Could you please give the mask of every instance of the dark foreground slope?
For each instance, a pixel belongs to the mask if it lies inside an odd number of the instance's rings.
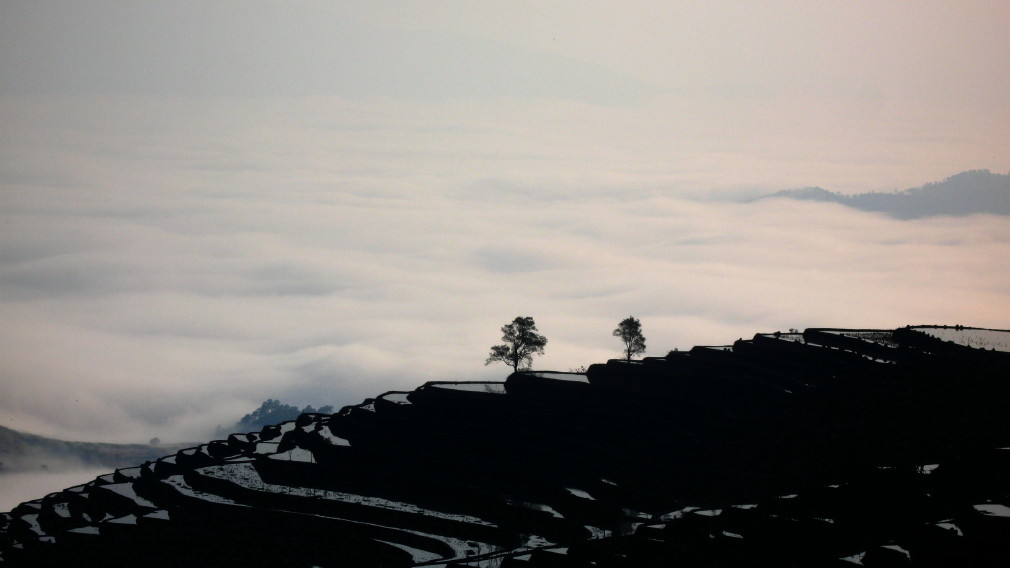
[[[701,347],[660,358],[593,365],[586,374],[519,372],[503,383],[429,383],[409,393],[388,393],[332,415],[310,414],[254,434],[232,436],[20,505],[0,518],[0,565],[203,566],[708,566],[712,565],[797,566],[923,566],[1006,565],[1010,556],[1010,454],[1010,377],[1010,353],[957,345],[905,327],[897,330],[808,330],[802,334],[764,334],[726,347]],[[930,331],[961,342],[1003,347],[1006,335],[949,329]]]

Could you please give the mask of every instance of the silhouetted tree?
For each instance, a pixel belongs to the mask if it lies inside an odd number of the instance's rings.
[[[620,322],[617,328],[613,331],[613,335],[621,338],[625,345],[624,351],[627,361],[630,361],[633,355],[644,353],[646,349],[645,339],[641,330],[641,324],[639,320],[630,316]]]
[[[242,418],[238,423],[246,432],[251,429],[269,425],[278,424],[282,422],[296,419],[300,413],[297,407],[285,404],[277,400],[269,399],[262,403],[260,407]]]
[[[492,346],[490,353],[485,365],[500,361],[513,367],[514,371],[518,371],[520,367],[527,368],[531,366],[533,355],[543,355],[547,339],[542,335],[538,333],[533,317],[516,317],[511,323],[504,325],[501,329],[503,333],[502,339],[505,343]]]
[[[278,400],[268,399],[262,403],[260,407],[245,416],[230,428],[226,429],[218,425],[215,436],[222,437],[234,432],[249,432],[258,430],[265,426],[279,424],[283,422],[297,419],[300,414],[310,413],[333,414],[334,408],[330,405],[322,406],[318,410],[309,405],[300,410],[295,406],[285,404]]]
[[[323,406],[318,409],[313,408],[311,405],[308,405],[300,411],[304,414],[314,413],[325,414],[333,414],[334,410],[333,406],[329,405]]]

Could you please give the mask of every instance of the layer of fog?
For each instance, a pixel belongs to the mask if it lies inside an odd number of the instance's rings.
[[[0,325],[0,417],[8,427],[60,438],[125,442],[200,440],[273,397],[295,405],[351,404],[389,389],[412,388],[429,379],[503,379],[507,368],[482,365],[503,324],[517,315],[532,315],[551,342],[537,368],[565,370],[619,355],[611,329],[630,313],[642,320],[651,356],[697,344],[724,343],[758,332],[812,325],[865,326],[948,323],[1006,328],[1010,277],[998,261],[1010,252],[1005,217],[983,216],[899,221],[834,205],[770,200],[746,205],[708,198],[816,184],[835,190],[905,188],[957,173],[939,160],[944,132],[910,133],[915,153],[889,151],[887,142],[861,138],[860,125],[833,124],[837,146],[807,144],[802,129],[778,128],[774,146],[753,125],[730,137],[725,121],[704,122],[728,109],[715,102],[687,118],[656,100],[650,110],[607,108],[562,101],[351,102],[344,99],[7,98],[0,101],[0,223],[2,234]]]
[[[102,469],[74,469],[54,472],[50,471],[42,471],[26,473],[0,473],[0,512],[9,511],[22,502],[40,498],[50,493],[89,482],[98,476],[110,472]]]

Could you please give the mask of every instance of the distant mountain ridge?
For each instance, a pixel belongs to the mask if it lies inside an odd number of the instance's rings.
[[[983,169],[962,172],[940,181],[893,193],[879,192],[845,195],[818,187],[810,187],[780,191],[756,199],[778,198],[837,203],[864,211],[881,212],[899,219],[912,219],[939,215],[960,216],[985,213],[989,214],[1010,215],[1010,174],[999,174]]]
[[[175,452],[187,445],[157,445],[96,443],[64,441],[21,432],[0,426],[0,473],[11,473],[25,471],[37,471],[41,469],[54,471],[71,467],[106,467],[110,468],[123,467],[155,459]]]

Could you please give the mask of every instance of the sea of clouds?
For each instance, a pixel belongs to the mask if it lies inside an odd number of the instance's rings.
[[[1005,8],[940,2],[914,7],[856,3],[788,4],[775,11],[722,2],[517,4],[436,2],[423,4],[240,1],[149,3],[109,0],[84,3],[58,1],[0,3],[0,424],[20,430],[74,440],[126,442],[203,440],[272,397],[294,405],[352,404],[390,389],[411,389],[430,379],[504,379],[506,366],[483,366],[502,325],[518,315],[533,316],[549,342],[538,368],[568,370],[619,355],[621,346],[609,332],[628,314],[641,318],[651,355],[792,327],[947,323],[1008,327],[1007,218],[987,215],[901,221],[836,205],[776,200],[742,203],[740,198],[811,185],[845,193],[905,189],[971,169],[1009,170]]]
[[[842,159],[785,138],[762,155],[754,132],[725,143],[697,126],[683,126],[682,137],[633,137],[638,112],[569,101],[449,101],[434,103],[317,98],[9,97],[1,100],[0,239],[0,416],[7,427],[61,438],[125,442],[201,440],[273,397],[294,405],[352,404],[390,389],[412,389],[428,380],[505,378],[508,368],[483,364],[504,323],[519,315],[532,315],[550,343],[535,367],[562,371],[619,356],[620,345],[610,332],[624,316],[640,317],[652,356],[698,344],[723,344],[754,333],[812,326],[891,327],[925,322],[1007,327],[1010,278],[1001,261],[1010,253],[1006,218],[986,215],[899,220],[828,204],[775,200],[741,203],[737,197],[816,183],[833,190],[886,189],[873,180],[900,178],[915,162],[872,163],[873,146]],[[920,178],[923,184],[957,172]]]

